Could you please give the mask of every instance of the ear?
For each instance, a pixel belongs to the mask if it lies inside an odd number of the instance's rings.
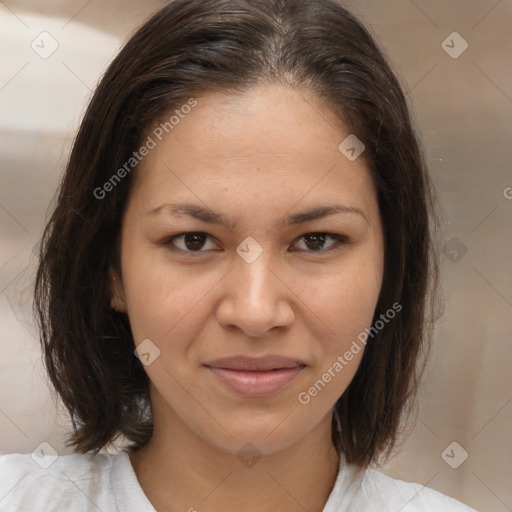
[[[110,266],[108,274],[109,283],[110,299],[111,297],[110,304],[111,308],[120,312],[127,312],[127,308],[124,290],[124,286],[121,278],[117,272]]]

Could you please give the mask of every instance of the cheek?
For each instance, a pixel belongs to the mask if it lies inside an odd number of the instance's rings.
[[[359,262],[349,268],[348,266],[331,280],[328,288],[321,294],[316,289],[316,297],[321,297],[321,301],[316,303],[321,320],[329,327],[329,335],[317,335],[317,360],[310,377],[300,391],[297,397],[298,403],[308,411],[312,418],[318,418],[331,408],[345,391],[355,375],[365,350],[366,333],[371,326],[381,284],[380,268]]]
[[[317,308],[322,312],[321,317],[335,334],[338,339],[345,340],[350,336],[355,336],[362,330],[371,324],[381,288],[382,276],[380,265],[373,264],[363,258],[354,258],[349,265],[344,266],[342,270],[326,279],[321,289],[318,285],[311,296],[318,298]]]
[[[181,269],[174,267],[167,261],[164,250],[155,257],[153,251],[141,252],[132,251],[126,259],[123,270],[125,277],[125,291],[128,313],[134,338],[137,343],[146,338],[153,339],[161,345],[172,340],[175,347],[181,339],[193,339],[198,334],[205,317],[208,313],[209,298],[219,279],[218,272],[201,272],[191,267]]]
[[[330,336],[318,336],[318,363],[306,388],[302,390],[303,394],[298,397],[301,404],[310,404],[311,410],[322,412],[331,407],[345,391],[357,371],[366,347],[367,332],[371,326],[381,286],[381,267],[370,259],[353,259],[350,265],[346,265],[330,282],[327,292],[323,295],[321,313],[322,320],[329,326]]]

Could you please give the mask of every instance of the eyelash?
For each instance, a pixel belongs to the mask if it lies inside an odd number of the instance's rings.
[[[312,250],[306,250],[305,252],[316,254],[324,254],[333,250],[339,249],[341,245],[348,243],[347,237],[333,233],[325,232],[308,232],[295,239],[299,240],[309,235],[325,235],[329,238],[335,239],[336,243],[326,249]],[[190,232],[183,232],[172,236],[163,241],[163,246],[171,246],[171,250],[179,251],[187,254],[196,255],[207,252],[202,250],[194,251],[186,250],[178,248],[171,244],[174,240],[187,235],[204,235],[207,237],[213,238],[208,233],[194,231]]]

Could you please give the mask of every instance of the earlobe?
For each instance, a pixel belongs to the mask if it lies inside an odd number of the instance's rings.
[[[127,312],[125,297],[123,284],[119,276],[110,268],[109,273],[110,307],[119,312]]]

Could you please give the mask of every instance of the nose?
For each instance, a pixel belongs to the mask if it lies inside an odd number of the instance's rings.
[[[293,303],[297,298],[286,282],[286,277],[268,254],[264,251],[258,258],[250,263],[237,256],[233,267],[222,281],[222,296],[216,312],[216,319],[222,327],[228,330],[240,330],[246,335],[252,337],[262,337],[274,329],[288,327],[292,324],[295,318]]]

